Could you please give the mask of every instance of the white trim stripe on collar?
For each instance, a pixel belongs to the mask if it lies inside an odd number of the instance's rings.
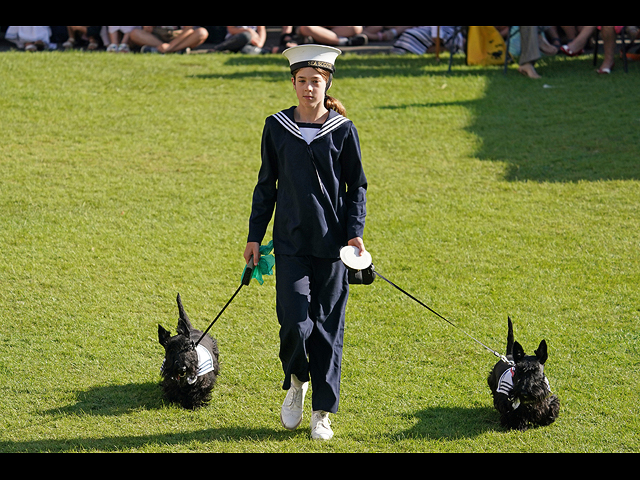
[[[289,132],[296,137],[306,142],[305,138],[301,133],[297,124],[293,121],[282,111],[273,115],[274,118]],[[338,115],[325,122],[315,138],[316,139],[326,135],[336,129],[349,120],[342,115]]]

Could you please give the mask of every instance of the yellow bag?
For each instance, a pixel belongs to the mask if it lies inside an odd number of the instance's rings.
[[[503,38],[494,26],[469,26],[467,40],[467,65],[499,65],[504,63],[506,52],[506,45]]]

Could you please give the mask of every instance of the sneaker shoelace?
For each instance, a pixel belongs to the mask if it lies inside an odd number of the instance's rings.
[[[302,396],[303,389],[301,388],[296,387],[292,385],[290,390],[290,394],[286,396],[288,400],[287,407],[291,407],[299,403],[301,403],[300,400]]]
[[[315,424],[316,428],[321,427],[326,429],[330,429],[331,421],[327,413],[314,413],[314,416],[315,414],[317,420]]]

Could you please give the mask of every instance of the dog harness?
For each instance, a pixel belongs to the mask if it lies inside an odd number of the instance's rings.
[[[510,398],[513,387],[513,376],[515,372],[515,367],[512,367],[504,371],[500,378],[498,383],[497,392],[505,395]],[[521,402],[519,398],[514,398],[512,404],[514,410],[518,408]],[[549,396],[551,394],[551,390],[549,382],[546,375],[544,379],[549,392]]]
[[[198,368],[196,374],[198,377],[214,371],[214,364],[212,355],[210,351],[204,346],[199,344],[196,348],[196,352],[198,356]],[[164,372],[164,366],[166,361],[165,357],[161,366],[161,373]]]
[[[512,367],[504,371],[500,378],[498,383],[497,392],[505,395],[509,396],[513,388],[513,376],[516,368]]]
[[[197,376],[202,376],[213,371],[214,371],[214,364],[212,355],[210,351],[204,346],[199,344],[196,349],[198,356],[198,365]]]

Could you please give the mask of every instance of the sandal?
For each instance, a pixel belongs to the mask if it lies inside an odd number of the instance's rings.
[[[574,52],[567,46],[569,45],[562,45],[559,50],[566,55],[570,57],[573,57],[578,56],[584,53],[584,49],[582,49],[576,52]]]

